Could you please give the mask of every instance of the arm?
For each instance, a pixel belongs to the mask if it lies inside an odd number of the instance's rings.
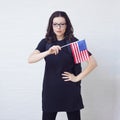
[[[90,56],[90,58],[87,62],[87,66],[86,67],[81,73],[76,76],[68,72],[64,72],[62,75],[64,76],[62,78],[66,80],[64,81],[68,81],[77,82],[84,78],[85,77],[96,68],[97,64],[97,63],[93,56]]]
[[[59,53],[59,50],[61,50],[60,46],[56,46],[58,45],[54,46],[53,46],[47,50],[43,52],[41,52],[38,50],[34,50],[32,54],[28,57],[28,63],[35,63],[39,61],[47,56],[51,54],[55,54],[55,55]]]
[[[35,63],[39,61],[48,55],[49,55],[49,52],[48,51],[42,52],[41,52],[38,50],[34,50],[32,54],[28,57],[28,63],[31,63],[29,64],[34,63]]]
[[[87,60],[87,65],[85,69],[84,68],[83,72],[80,73],[77,77],[77,81],[78,81],[84,78],[85,77],[97,67],[97,63],[93,56],[90,56],[90,58],[88,62]]]

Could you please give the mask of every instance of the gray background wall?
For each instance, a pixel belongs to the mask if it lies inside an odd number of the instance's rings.
[[[120,17],[119,13],[120,9],[120,0],[73,0],[75,1],[63,0],[59,1],[53,0],[52,1],[46,0],[42,1],[38,0],[0,0],[0,120],[41,120],[42,111],[41,106],[42,79],[44,72],[44,60],[37,63],[31,65],[27,63],[27,59],[29,55],[35,48],[39,42],[44,36],[46,32],[47,23],[51,13],[57,10],[63,10],[67,12],[70,18],[74,28],[76,37],[80,39],[85,38],[89,49],[94,55],[98,63],[98,67],[88,76],[82,81],[82,93],[85,107],[82,111],[82,120],[120,120],[120,93],[119,95],[120,87],[120,54],[119,56],[120,50],[119,46],[120,44],[119,40],[120,38],[119,34],[120,30]],[[57,120],[67,120],[66,114],[64,112],[57,115]]]

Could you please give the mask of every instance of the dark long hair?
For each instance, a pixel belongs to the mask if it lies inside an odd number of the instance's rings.
[[[52,28],[53,20],[55,17],[61,17],[65,18],[66,23],[67,27],[66,28],[65,35],[64,35],[67,40],[70,40],[74,37],[73,32],[74,31],[72,25],[68,16],[65,12],[61,11],[55,11],[51,16],[49,19],[47,30],[46,36],[45,36],[47,41],[49,42],[53,42],[57,40],[55,33],[53,31],[53,26]]]

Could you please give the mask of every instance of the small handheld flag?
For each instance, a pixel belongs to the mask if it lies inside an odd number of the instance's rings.
[[[73,55],[75,64],[77,64],[85,61],[89,59],[89,55],[87,49],[86,43],[85,40],[80,40],[82,41],[78,41],[71,43],[70,42],[70,47]]]

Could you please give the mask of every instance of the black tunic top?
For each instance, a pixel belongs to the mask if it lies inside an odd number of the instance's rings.
[[[62,79],[62,73],[66,71],[67,72],[69,72],[75,74],[75,75],[81,72],[81,64],[74,64],[74,61],[71,53],[70,52],[69,47],[65,47],[56,55],[50,55],[46,57],[45,58],[45,69],[43,85],[42,98],[42,105],[43,111],[51,112],[66,111],[72,111],[79,110],[83,108],[83,104],[81,94],[81,82],[73,83],[75,82],[67,81],[67,82]],[[40,51],[41,52],[43,52],[50,48],[53,45],[61,45],[59,46],[65,45],[67,40],[56,41],[53,43],[46,43],[48,42],[44,39],[42,40],[41,40],[36,49]]]

